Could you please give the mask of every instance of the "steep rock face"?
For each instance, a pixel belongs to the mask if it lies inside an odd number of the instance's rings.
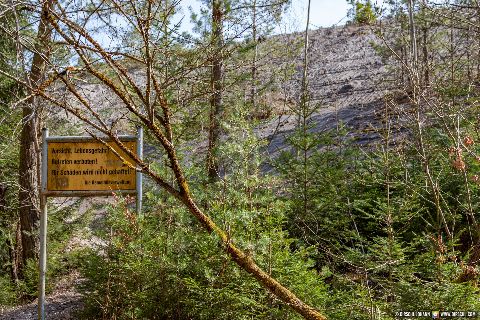
[[[343,27],[324,28],[309,32],[308,74],[308,87],[310,106],[314,111],[307,121],[311,127],[308,131],[318,133],[337,129],[340,125],[345,127],[349,137],[357,144],[364,145],[380,139],[376,129],[381,128],[382,113],[384,108],[383,97],[392,87],[388,71],[381,58],[376,52],[372,44],[380,42],[369,27],[355,26],[341,26]],[[274,159],[281,151],[289,148],[285,138],[293,133],[298,123],[298,117],[291,110],[278,115],[275,120],[266,122],[255,130],[259,138],[266,138],[269,142],[265,152]],[[295,60],[295,72],[290,80],[275,84],[284,92],[283,99],[289,100],[293,104],[299,104],[300,100],[303,66],[302,52],[299,52]],[[300,33],[296,37],[303,37]],[[295,109],[294,105],[289,109]]]
[[[343,26],[341,27],[319,29],[311,32],[309,36],[308,77],[309,90],[312,103],[319,103],[321,107],[335,107],[339,109],[354,103],[367,104],[379,98],[383,95],[381,84],[386,75],[386,69],[373,47],[372,43],[378,43],[378,40],[368,26]]]

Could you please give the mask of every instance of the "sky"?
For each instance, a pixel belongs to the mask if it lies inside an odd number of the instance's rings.
[[[346,0],[311,0],[310,28],[315,29],[322,27],[327,27],[338,24],[344,24],[346,21],[347,12],[349,8]],[[292,0],[291,10],[294,17],[301,17],[297,22],[302,26],[301,29],[304,29],[307,18],[307,14],[308,0]]]
[[[349,7],[346,0],[311,0],[310,29],[316,29],[320,27],[327,27],[338,24],[345,24],[347,12]],[[290,28],[295,29],[289,31],[298,31],[305,28],[307,13],[308,0],[292,0],[292,3],[290,11],[287,15],[286,20]],[[191,6],[194,11],[198,11],[199,5],[197,0],[182,0],[182,6],[184,7],[183,14],[185,15],[183,28],[186,32],[191,27],[189,23],[189,12],[187,8]]]
[[[346,0],[311,0],[311,4],[310,23],[309,28],[312,30],[322,27],[329,27],[335,25],[344,25],[347,21],[347,13],[349,6]],[[292,2],[289,10],[283,19],[282,24],[275,29],[273,33],[290,33],[305,30],[307,15],[308,0],[291,0]],[[192,31],[192,25],[190,21],[190,12],[188,8],[191,7],[195,13],[200,11],[200,0],[181,0],[180,5],[182,8],[181,12],[175,17],[174,22],[182,20],[182,25],[180,31],[185,31],[189,33]],[[106,33],[100,33],[95,37],[103,44],[109,46],[114,46],[118,44],[118,39]],[[381,3],[383,0],[373,0],[372,3]]]

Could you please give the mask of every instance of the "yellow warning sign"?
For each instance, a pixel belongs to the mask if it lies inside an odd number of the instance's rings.
[[[136,171],[121,160],[118,156],[102,143],[97,141],[60,142],[48,142],[47,175],[47,191],[80,191],[135,190],[136,184]],[[120,156],[135,167],[135,162],[113,142],[107,142]],[[135,152],[136,148],[136,141],[121,142],[130,150]]]

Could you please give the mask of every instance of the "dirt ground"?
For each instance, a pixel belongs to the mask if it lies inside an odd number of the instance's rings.
[[[75,313],[83,308],[81,297],[78,293],[71,291],[70,292],[56,293],[47,297],[46,302],[46,319],[53,320],[63,320],[78,319]],[[16,307],[12,309],[0,310],[0,319],[5,320],[37,320],[37,301],[30,303],[31,304]]]

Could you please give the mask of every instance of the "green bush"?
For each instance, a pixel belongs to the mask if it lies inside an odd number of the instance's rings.
[[[87,307],[84,317],[94,319],[100,317],[108,319],[246,319],[298,319],[295,314],[271,295],[252,278],[233,263],[219,244],[218,237],[201,232],[186,211],[160,196],[150,193],[149,198],[156,197],[158,201],[166,201],[168,206],[149,212],[144,219],[138,219],[123,200],[116,206],[110,209],[103,234],[108,243],[104,251],[85,250],[81,271],[86,278],[83,289]],[[222,215],[230,217],[232,239],[241,246],[248,246],[259,264],[312,303],[321,306],[326,290],[321,279],[310,269],[312,265],[305,250],[298,250],[292,253],[289,249],[290,240],[284,238],[281,228],[269,225],[267,230],[252,225],[260,216],[254,212],[241,212],[234,221],[233,212],[222,211]],[[253,227],[257,230],[254,236],[250,232]],[[212,209],[213,214],[219,213]]]
[[[9,276],[0,276],[0,310],[2,306],[9,306],[14,304],[17,300],[16,289]]]
[[[352,21],[358,24],[370,24],[374,23],[377,19],[377,10],[371,2],[370,0],[363,1],[359,1],[350,0],[348,1],[352,7],[348,15],[352,18]]]

